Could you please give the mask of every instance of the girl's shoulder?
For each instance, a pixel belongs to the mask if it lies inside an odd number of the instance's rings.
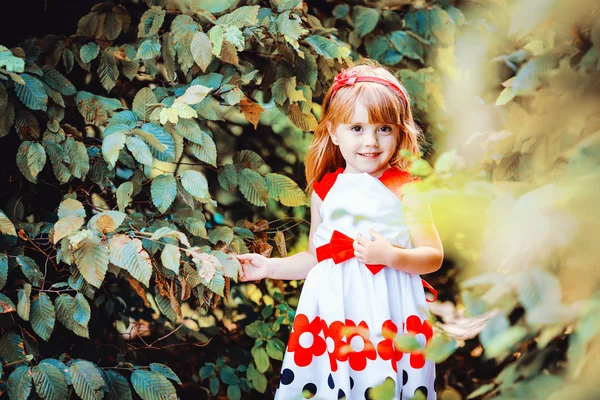
[[[326,173],[321,179],[313,184],[313,188],[315,192],[320,198],[322,200],[324,200],[326,196],[329,191],[333,186],[337,178],[344,170],[344,168],[340,167],[336,170],[331,172]]]

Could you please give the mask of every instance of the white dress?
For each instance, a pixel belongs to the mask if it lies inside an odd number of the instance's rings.
[[[275,395],[276,400],[305,399],[336,399],[359,400],[373,398],[371,388],[380,385],[389,377],[394,381],[394,399],[411,399],[418,388],[430,400],[437,399],[434,388],[435,363],[425,359],[422,352],[403,353],[395,348],[394,340],[395,336],[412,333],[423,346],[432,338],[432,327],[427,319],[429,312],[422,279],[418,274],[410,274],[386,266],[375,274],[354,256],[335,265],[333,258],[322,259],[307,275],[301,293],[292,330],[284,356],[279,385]],[[320,212],[322,221],[314,235],[314,245],[318,248],[329,243],[334,230],[347,235],[351,243],[359,233],[371,240],[369,227],[380,233],[391,243],[409,249],[413,247],[404,218],[401,201],[389,183],[412,180],[409,173],[393,166],[378,179],[367,173],[344,173],[342,168],[328,174],[315,185],[315,190],[324,198]]]

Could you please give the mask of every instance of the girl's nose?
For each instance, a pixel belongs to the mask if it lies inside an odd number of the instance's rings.
[[[369,146],[376,147],[378,146],[378,142],[377,135],[375,134],[367,134],[369,135],[365,135],[365,145]]]

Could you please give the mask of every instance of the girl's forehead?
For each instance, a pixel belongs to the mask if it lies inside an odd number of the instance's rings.
[[[380,109],[375,105],[365,104],[359,101],[357,101],[347,109],[341,112],[339,116],[339,124],[343,125],[354,124],[379,124],[381,123],[394,124],[398,123],[392,115],[384,115],[387,113],[382,113]]]

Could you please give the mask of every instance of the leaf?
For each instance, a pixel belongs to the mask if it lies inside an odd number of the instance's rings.
[[[206,179],[200,172],[193,170],[186,170],[180,174],[180,177],[182,185],[193,197],[200,201],[205,202],[210,201],[210,194],[208,188],[208,183]]]
[[[123,263],[118,266],[129,272],[131,276],[149,288],[149,283],[152,273],[152,265],[150,257],[147,252],[143,250],[142,243],[139,239],[133,239],[125,244],[122,249],[122,257]]]
[[[38,394],[42,399],[55,400],[62,400],[68,398],[68,389],[66,380],[62,372],[56,367],[48,363],[40,363],[40,364],[32,368],[33,381]]]
[[[192,38],[190,50],[194,60],[204,73],[213,59],[212,46],[211,42],[209,38],[204,32],[199,31],[194,34],[193,38]]]
[[[271,89],[274,99],[278,104],[282,104],[288,100],[290,103],[300,101],[306,101],[302,91],[297,89],[296,76],[291,78],[281,78],[276,81],[273,85]]]
[[[81,47],[80,52],[80,57],[83,63],[88,63],[95,59],[98,55],[100,49],[96,42],[89,42]]]
[[[109,169],[113,169],[119,157],[119,152],[125,145],[127,137],[123,132],[120,131],[115,133],[108,136],[105,136],[102,142],[102,150],[103,156],[105,160],[109,166]]]
[[[28,141],[22,142],[17,151],[16,161],[19,168],[25,178],[33,183],[37,183],[37,177],[42,170],[46,162],[46,153],[43,147],[40,143],[35,143]]]
[[[190,144],[189,148],[195,157],[204,162],[216,167],[217,155],[217,151],[216,146],[211,136],[209,136],[206,132],[202,132],[202,144],[201,146],[194,143]]]
[[[22,338],[18,335],[10,331],[6,331],[4,334],[0,335],[0,355],[4,360],[6,362],[10,363],[21,360],[25,359],[26,355],[25,356],[24,344]]]
[[[3,289],[7,281],[8,269],[8,258],[6,254],[2,253],[0,253],[0,290]]]
[[[153,143],[146,140],[152,147],[151,151],[156,159],[167,162],[174,161],[175,155],[175,144],[172,137],[165,129],[158,125],[151,123],[145,123],[141,128],[142,131],[150,134],[159,141],[162,146],[165,150],[161,150],[155,146]]]
[[[268,369],[269,365],[269,358],[267,353],[264,347],[252,347],[251,352],[258,370],[263,373]]]
[[[95,237],[89,238],[90,237],[84,239],[78,244],[74,254],[76,265],[82,276],[89,284],[97,288],[99,288],[104,280],[105,275],[108,268],[108,259],[109,255],[108,248],[104,245],[100,244],[99,240]]]
[[[202,131],[196,121],[188,119],[181,119],[177,124],[173,130],[179,135],[198,145],[202,145],[202,137],[203,139]]]
[[[100,234],[111,232],[119,228],[127,216],[127,214],[117,211],[106,211],[96,215],[89,220],[86,228],[93,232]]]
[[[24,321],[29,321],[30,312],[31,306],[30,298],[31,294],[31,285],[25,282],[23,289],[19,290],[18,295],[17,313]]]
[[[513,88],[514,87],[507,87],[502,90],[502,91],[496,100],[495,105],[499,106],[503,105],[507,103],[515,97],[515,92]]]
[[[1,293],[0,294],[0,314],[2,314],[17,311],[15,306],[11,299],[9,298],[5,295]]]
[[[131,389],[128,382],[126,378],[114,371],[106,370],[105,373],[107,378],[108,387],[108,391],[106,395],[105,400],[132,400],[132,394]]]
[[[151,185],[151,194],[153,203],[161,213],[165,213],[175,199],[177,194],[177,183],[174,176],[170,174],[163,174],[154,178]]]
[[[254,127],[254,129],[257,129],[257,126],[260,119],[260,116],[264,110],[260,104],[255,103],[245,98],[241,100],[239,105],[247,121],[251,123]]]
[[[73,387],[77,395],[84,400],[102,400],[104,393],[102,388],[105,384],[100,371],[93,363],[85,360],[75,360],[71,365],[69,371]]]
[[[303,27],[302,21],[295,14],[291,14],[290,11],[285,11],[287,12],[282,13],[277,17],[276,21],[277,30],[284,36],[285,40],[289,43],[299,52],[299,47],[298,40],[300,36],[308,33],[309,31]],[[294,16],[290,19],[290,15]]]
[[[107,51],[102,51],[100,61],[98,68],[98,73],[102,86],[109,92],[116,84],[117,80],[119,76],[119,72],[117,64],[116,59],[113,54]]]
[[[425,350],[425,355],[427,359],[431,360],[436,363],[440,363],[444,361],[455,352],[458,347],[456,341],[452,339],[448,339],[441,335],[435,335],[431,341],[426,345]]]
[[[159,102],[156,96],[151,88],[146,87],[139,90],[136,95],[133,101],[132,110],[137,116],[140,120],[145,121],[150,121],[150,116],[153,110]]]
[[[48,342],[54,328],[55,320],[55,310],[50,298],[46,293],[42,292],[39,296],[31,302],[30,320],[33,329],[39,337]]]
[[[132,196],[134,189],[133,182],[127,181],[120,185],[116,192],[117,202],[118,207],[120,212],[124,212],[127,207],[131,202]]]
[[[4,46],[0,46],[0,67],[4,67],[7,71],[16,73],[20,73],[24,71],[25,63],[23,59],[19,57],[14,56],[12,52]]]
[[[235,9],[240,0],[202,0],[198,2],[198,7],[210,13],[220,13],[229,10]]]
[[[58,360],[54,359],[50,358],[52,359],[44,359],[40,361],[40,364],[46,364],[51,365],[55,367],[61,372],[64,377],[67,384],[67,385],[71,385],[70,375],[69,373],[69,369],[65,364]]]
[[[84,207],[83,207],[82,203],[74,199],[68,198],[60,203],[58,210],[58,215],[59,219],[61,219],[71,215],[82,217],[86,216]]]
[[[89,303],[81,293],[77,293],[75,298],[76,302],[75,312],[73,318],[79,325],[87,326],[91,316],[91,309]]]
[[[153,161],[152,154],[146,143],[137,137],[133,136],[129,136],[126,140],[127,147],[137,161],[144,165],[151,166],[153,165]]]
[[[77,335],[85,338],[89,338],[89,332],[87,327],[76,322],[74,316],[77,309],[77,301],[71,296],[66,294],[62,294],[55,299],[55,305],[56,317],[61,324]]]
[[[15,228],[13,224],[7,216],[0,209],[0,234],[4,235],[8,235],[17,236],[17,234]],[[0,289],[4,286],[1,282],[2,282],[1,277],[0,279]]]
[[[378,10],[371,8],[360,6],[354,6],[352,16],[352,21],[355,29],[361,38],[372,31],[377,25],[380,16]]]
[[[424,49],[422,44],[415,37],[404,31],[393,31],[388,36],[390,41],[393,45],[398,51],[402,55],[412,59],[419,60],[424,63]]]
[[[258,24],[257,16],[260,7],[258,6],[244,6],[237,8],[233,11],[220,17],[215,23],[215,24],[219,25],[234,26],[238,28],[242,28]]]
[[[20,76],[23,80],[25,84],[14,83],[15,93],[22,103],[30,109],[46,111],[47,110],[48,98],[43,85],[41,81],[34,77],[28,74],[21,74]]]
[[[50,87],[56,90],[62,94],[62,95],[69,96],[76,94],[76,89],[74,85],[56,69],[49,66],[42,66],[42,70],[44,74],[43,79]]]
[[[233,239],[234,235],[233,231],[230,227],[224,226],[220,226],[210,231],[209,236],[209,240],[212,244],[216,244],[220,240],[224,242],[229,245]]]
[[[318,54],[323,56],[326,58],[331,59],[340,58],[340,52],[338,47],[333,41],[329,40],[322,36],[318,35],[314,35],[303,39],[309,44],[310,44],[317,53]]]
[[[279,339],[275,338],[267,340],[266,350],[268,355],[272,358],[278,360],[282,360],[283,358],[283,354],[285,349],[285,345]]]
[[[174,399],[177,397],[175,389],[171,383],[161,374],[157,372],[138,369],[133,371],[131,378],[132,385],[139,396],[144,400],[169,400]]]
[[[165,15],[165,11],[159,6],[153,6],[143,14],[138,27],[138,36],[139,38],[152,36],[158,32],[164,21]]]
[[[16,260],[21,269],[23,273],[33,286],[37,287],[41,287],[43,283],[44,279],[44,275],[40,270],[37,264],[34,260],[27,256],[16,256]]]
[[[109,40],[115,40],[120,34],[122,30],[123,23],[118,14],[114,13],[107,13],[104,22],[103,28],[105,37]]]
[[[157,363],[150,363],[149,367],[151,371],[157,372],[161,374],[165,377],[171,380],[176,382],[181,385],[182,383],[178,376],[167,366],[163,364]]]
[[[218,251],[215,256],[218,260],[223,268],[225,276],[232,278],[237,282],[239,271],[241,267],[239,260],[231,254],[227,254],[221,251]]]
[[[238,185],[237,174],[236,170],[232,164],[225,164],[219,169],[218,174],[218,181],[222,188],[232,193]]]
[[[298,104],[291,104],[289,108],[289,112],[288,117],[293,124],[305,132],[309,132],[313,131],[317,128],[318,122],[315,116],[311,113],[303,113],[300,108]]]
[[[76,215],[70,215],[60,219],[54,226],[54,230],[53,239],[54,244],[58,243],[61,239],[68,236],[72,233],[80,228],[84,223],[84,218],[80,216]]]
[[[145,40],[140,43],[137,53],[136,58],[139,59],[146,60],[153,59],[161,53],[161,45],[157,37],[153,37]]]
[[[249,202],[258,206],[266,206],[266,202],[268,201],[268,191],[264,179],[260,174],[250,169],[244,168],[238,175],[239,189]]]
[[[413,352],[411,351],[422,349],[421,345],[416,339],[414,335],[410,334],[399,334],[395,339],[395,344],[396,348],[397,348],[403,352]]]
[[[265,176],[265,182],[269,192],[269,195],[276,200],[280,201],[283,205],[292,207],[295,206],[307,205],[307,196],[297,184],[293,180],[286,176],[274,173],[270,173]]]
[[[68,136],[65,143],[66,148],[68,157],[70,160],[69,166],[71,174],[75,177],[83,180],[86,176],[88,172],[90,167],[89,158],[86,146],[82,143],[74,140]]]
[[[161,261],[164,267],[169,270],[173,272],[177,275],[179,274],[179,270],[181,257],[181,254],[178,247],[170,244],[166,244],[163,248],[161,255]]]
[[[27,400],[30,394],[33,385],[32,380],[32,375],[30,370],[28,366],[19,366],[11,374],[8,379],[8,383],[7,387],[8,391],[8,398],[15,400]]]
[[[188,88],[183,95],[174,100],[174,104],[184,103],[190,105],[196,104],[201,102],[212,90],[212,88],[201,85],[193,85]]]

